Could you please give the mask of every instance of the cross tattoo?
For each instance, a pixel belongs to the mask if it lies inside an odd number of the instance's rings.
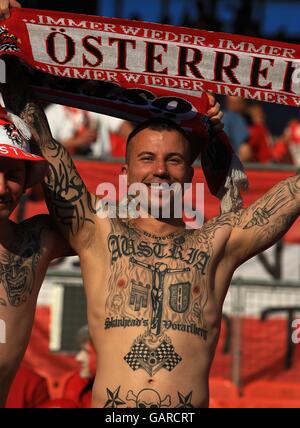
[[[176,269],[170,269],[167,264],[161,262],[157,262],[153,265],[142,262],[137,260],[133,257],[130,257],[130,262],[147,269],[152,272],[152,288],[151,293],[152,309],[152,313],[150,330],[158,336],[161,332],[162,319],[163,307],[163,291],[165,275],[169,274],[186,272],[190,271],[190,268]]]

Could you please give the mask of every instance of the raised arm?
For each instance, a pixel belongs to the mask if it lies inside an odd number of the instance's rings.
[[[249,207],[234,215],[234,225],[227,243],[225,255],[237,266],[257,254],[263,251],[271,246],[285,234],[294,222],[300,213],[300,176],[296,175],[280,182],[276,185],[260,199]]]
[[[68,152],[62,145],[53,139],[48,124],[47,119],[42,108],[32,98],[25,89],[17,82],[21,80],[24,87],[24,82],[20,73],[20,67],[12,66],[12,61],[9,59],[7,74],[8,80],[2,91],[6,107],[15,114],[23,119],[29,127],[33,136],[32,141],[32,147],[36,153],[40,154],[49,162],[49,173],[45,179],[44,184],[47,206],[53,219],[63,235],[76,251],[78,247],[82,248],[89,243],[90,239],[94,236],[94,227],[96,219],[96,198],[89,193]]]

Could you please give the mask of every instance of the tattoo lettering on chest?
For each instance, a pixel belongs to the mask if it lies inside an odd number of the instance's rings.
[[[208,295],[206,274],[212,251],[209,244],[199,243],[199,239],[190,235],[186,236],[178,236],[170,240],[165,240],[154,237],[146,237],[137,231],[134,237],[132,232],[127,234],[112,232],[108,239],[108,246],[111,256],[111,273],[106,304],[106,312],[105,329],[136,327],[145,327],[145,332],[137,337],[124,359],[132,370],[144,369],[151,377],[161,369],[172,371],[183,358],[178,355],[167,334],[168,329],[195,335],[206,340],[208,332],[203,314]]]
[[[32,292],[34,285],[37,267],[40,257],[41,252],[40,245],[40,232],[24,228],[24,231],[20,228],[18,232],[18,237],[15,242],[11,245],[9,250],[2,251],[0,254],[0,283],[6,291],[7,299],[9,305],[17,307],[25,303]],[[8,305],[7,304],[4,299],[1,299],[2,304]]]

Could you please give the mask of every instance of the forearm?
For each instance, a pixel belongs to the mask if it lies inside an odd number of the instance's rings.
[[[300,214],[300,176],[296,175],[282,181],[276,185],[260,199],[248,208],[240,212],[236,217],[236,222],[229,241],[228,254],[234,254],[234,258],[238,261],[239,264],[271,246],[281,238],[289,229]]]
[[[71,235],[76,235],[80,230],[85,222],[92,221],[91,216],[94,212],[94,203],[83,182],[66,148],[61,144],[53,139],[44,113],[37,103],[30,101],[26,105],[20,115],[23,120],[29,125],[34,137],[32,145],[34,150],[43,156],[48,162],[49,172],[44,181],[44,185],[46,200],[49,210],[53,218],[59,227],[65,234],[71,232]]]

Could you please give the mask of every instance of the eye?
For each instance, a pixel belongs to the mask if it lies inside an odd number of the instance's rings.
[[[153,158],[149,155],[145,156],[144,155],[141,159],[141,160],[146,161],[151,161],[152,159]]]
[[[146,407],[143,403],[139,403],[138,406],[138,408],[146,408]]]
[[[12,172],[8,174],[7,173],[6,177],[8,180],[13,181],[21,181],[21,177],[20,173],[14,172]]]
[[[178,164],[181,163],[181,159],[179,158],[170,158],[169,161],[170,162],[174,164]]]

